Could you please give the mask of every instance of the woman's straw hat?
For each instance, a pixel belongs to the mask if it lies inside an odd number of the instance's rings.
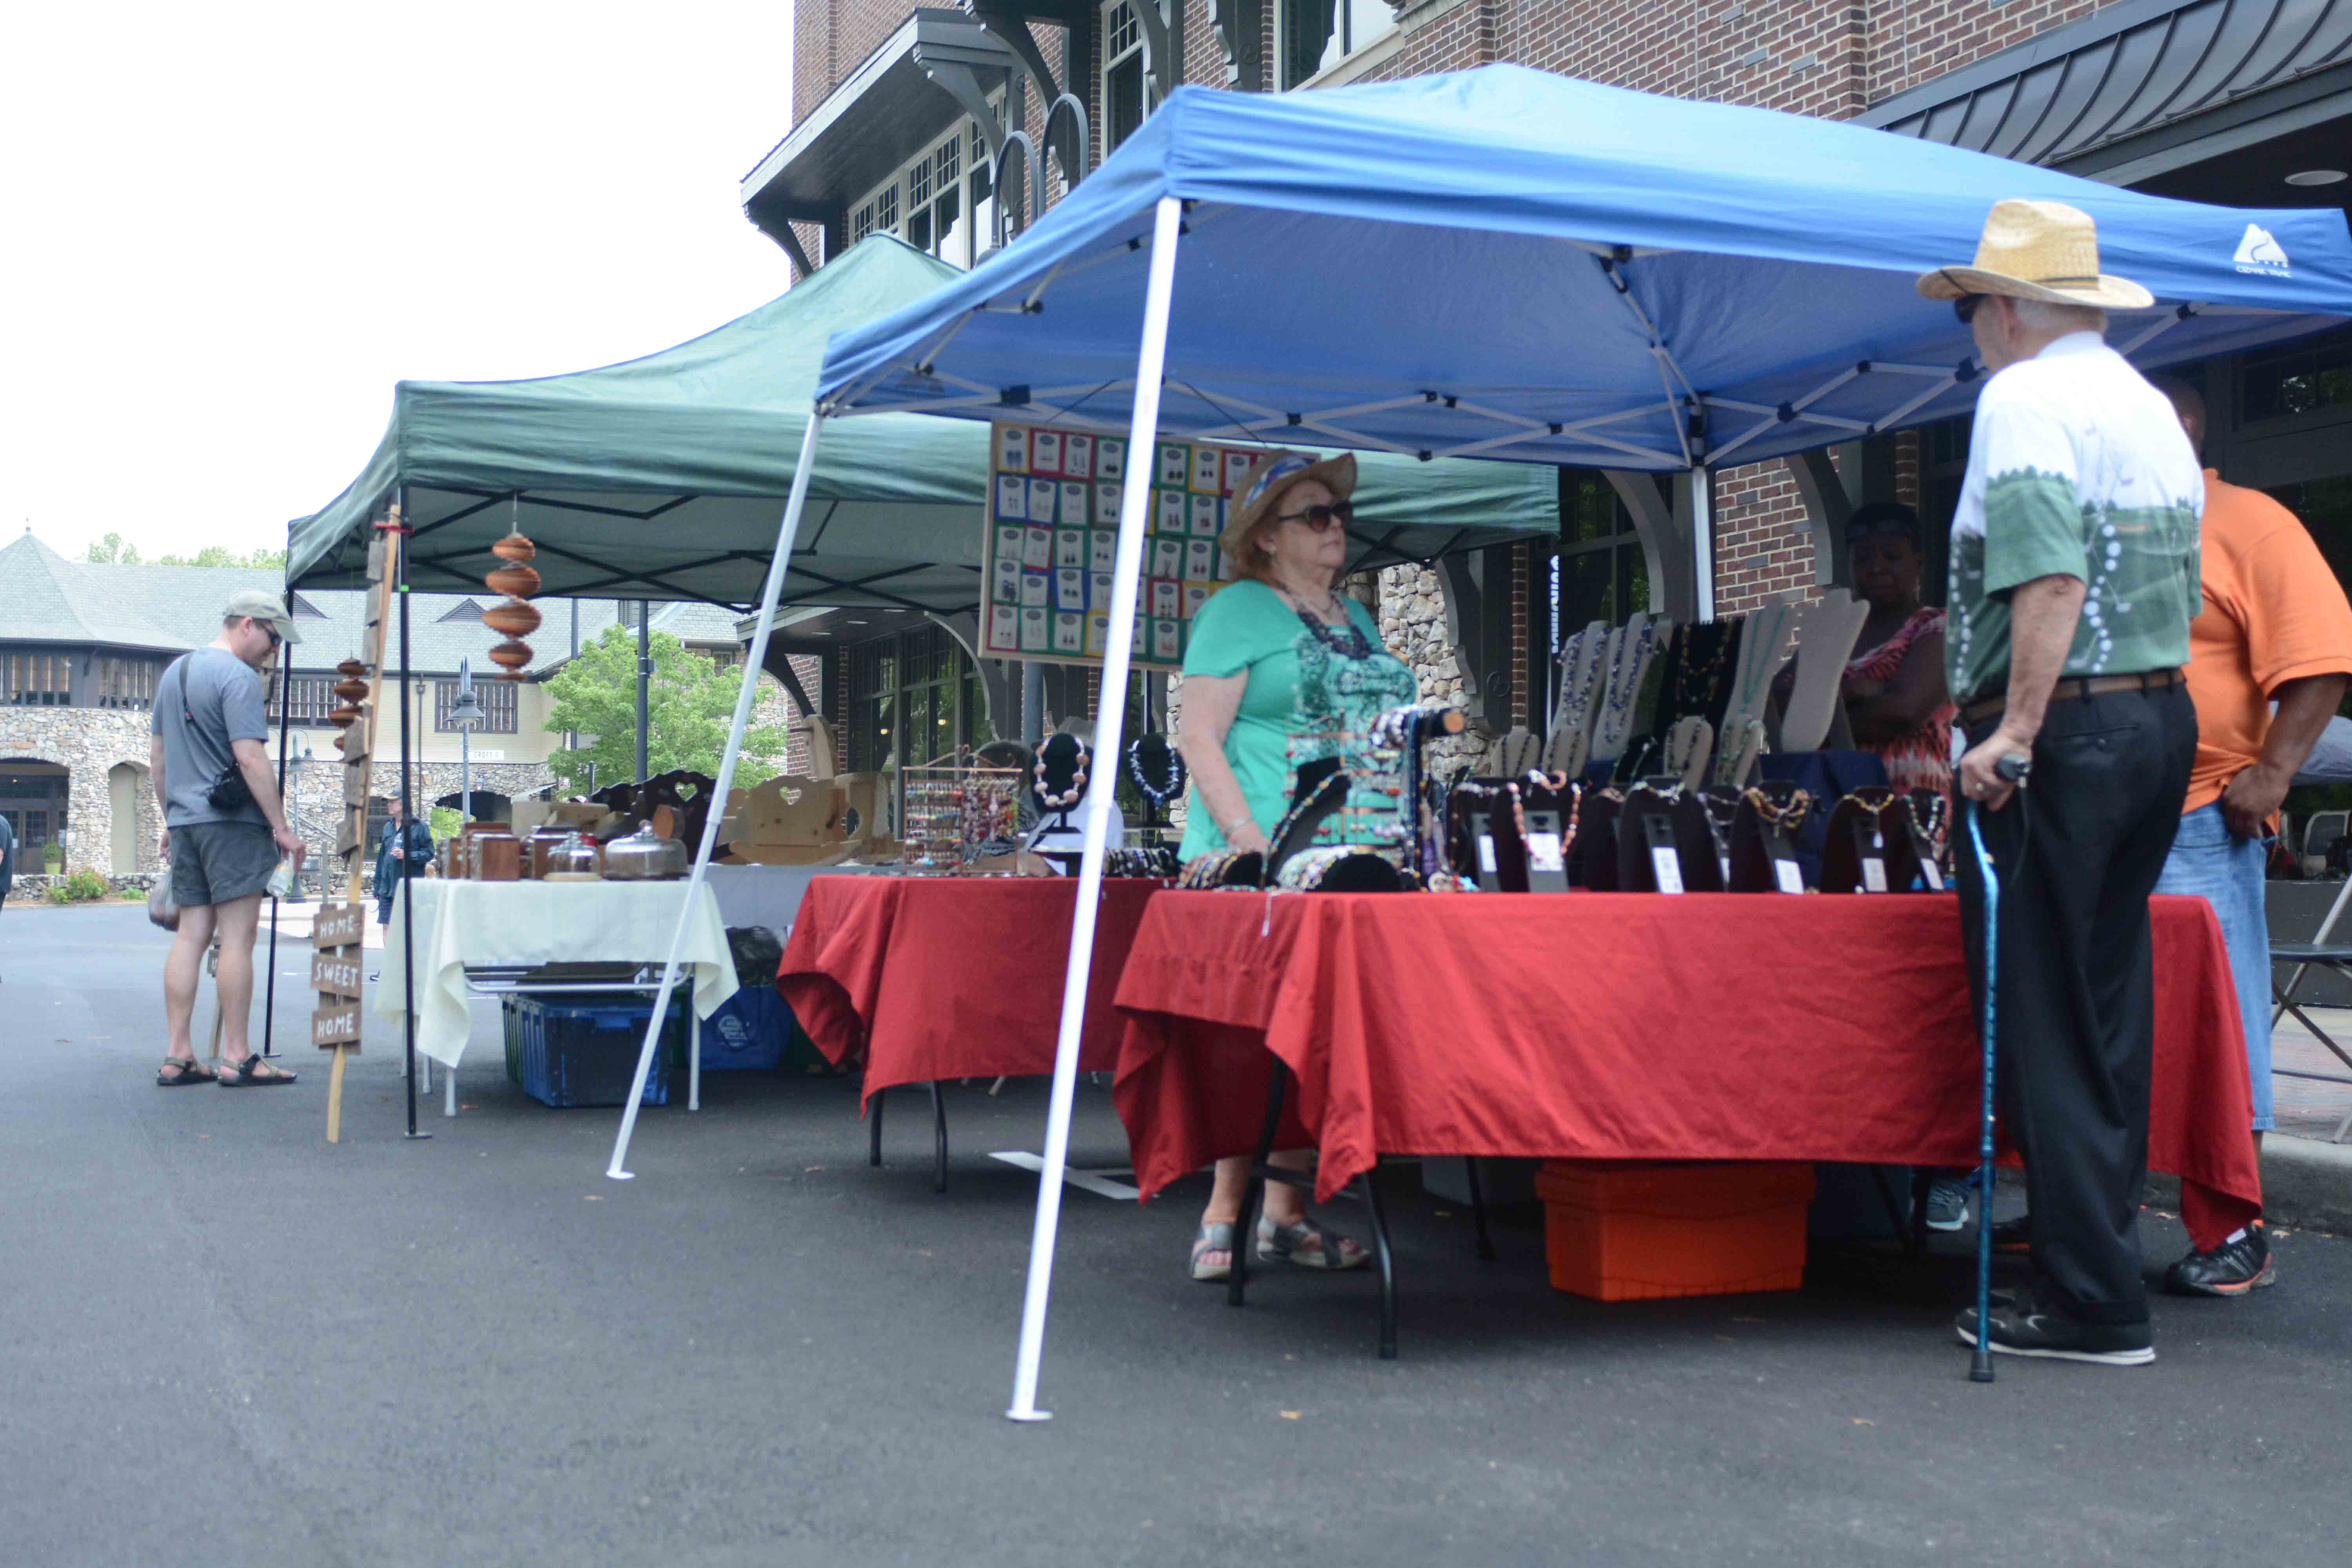
[[[1919,277],[1917,292],[1929,299],[1952,300],[1973,295],[1997,295],[2098,308],[2142,309],[2154,303],[2152,295],[2138,284],[2100,272],[2095,225],[2090,215],[2063,203],[2006,198],[1994,204],[1988,216],[1972,266],[1942,268]]]
[[[1350,452],[1322,459],[1297,450],[1280,449],[1264,454],[1248,471],[1236,498],[1230,520],[1218,542],[1230,559],[1239,562],[1241,547],[1253,529],[1273,510],[1282,496],[1297,484],[1310,479],[1321,481],[1338,500],[1349,498],[1358,479],[1357,460]]]

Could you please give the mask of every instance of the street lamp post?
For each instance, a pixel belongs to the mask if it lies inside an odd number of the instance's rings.
[[[473,821],[470,799],[470,733],[482,719],[484,711],[475,695],[469,660],[461,658],[458,678],[458,691],[449,713],[450,721],[458,728],[461,739],[461,813],[463,821]]]

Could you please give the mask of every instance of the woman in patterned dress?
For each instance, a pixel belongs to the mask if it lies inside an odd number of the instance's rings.
[[[1948,693],[1945,668],[1945,612],[1920,603],[1921,558],[1918,518],[1912,508],[1891,500],[1858,507],[1846,524],[1849,557],[1856,590],[1871,609],[1843,677],[1842,690],[1855,743],[1883,758],[1891,784],[1898,790],[1925,787],[1948,793],[1951,776],[1951,729],[1956,711]]]

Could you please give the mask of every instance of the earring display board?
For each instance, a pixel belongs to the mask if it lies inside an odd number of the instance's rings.
[[[988,519],[983,536],[982,569],[987,601],[981,615],[981,652],[987,657],[1097,664],[1105,658],[1122,494],[1131,456],[1126,437],[1000,423],[992,427]],[[1215,589],[1236,575],[1217,543],[1234,506],[1234,493],[1258,454],[1247,449],[1163,440],[1139,457],[1151,464],[1143,562],[1130,654],[1137,668],[1180,669],[1191,621]]]

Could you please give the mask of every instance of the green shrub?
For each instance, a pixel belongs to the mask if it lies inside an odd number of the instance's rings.
[[[61,844],[50,843],[43,848],[43,864],[47,873],[54,875],[62,868],[63,857]]]
[[[100,901],[111,897],[112,889],[110,879],[86,868],[75,871],[51,885],[46,895],[48,901],[58,904]]]

